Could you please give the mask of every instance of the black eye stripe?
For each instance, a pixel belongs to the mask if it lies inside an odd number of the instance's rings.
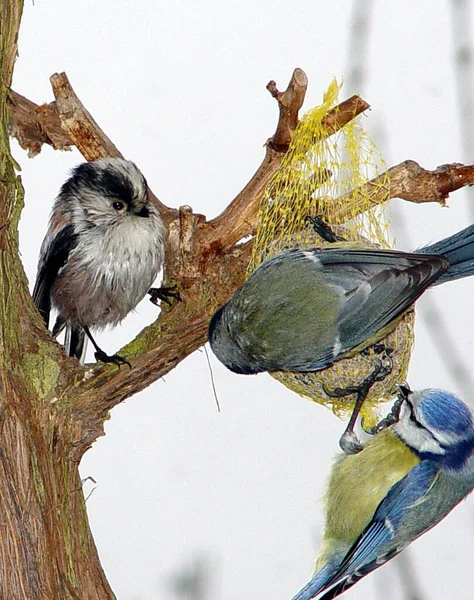
[[[413,404],[406,397],[406,401],[410,409],[410,413],[409,417],[411,422],[419,429],[424,430],[435,442],[438,445],[443,449],[445,449],[448,447],[439,440],[434,434],[434,433],[422,425],[416,418]]]
[[[409,407],[410,411],[410,416],[409,414],[410,421],[414,423],[417,428],[421,429],[425,429],[421,424],[416,418],[414,411],[414,407],[411,402],[407,399],[406,401]]]
[[[129,178],[128,178],[122,173],[112,168],[107,168],[99,172],[99,184],[104,194],[112,198],[117,198],[125,204],[129,205],[132,203],[134,194],[133,186]]]

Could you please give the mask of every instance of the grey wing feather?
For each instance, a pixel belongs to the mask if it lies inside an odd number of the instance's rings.
[[[373,335],[406,311],[421,295],[447,268],[446,260],[434,257],[428,260],[404,270],[395,268],[385,269],[352,291],[346,294],[347,301],[339,317],[338,322],[340,333],[340,341],[342,346],[355,347]]]
[[[448,261],[442,257],[434,255],[408,253],[392,250],[374,249],[318,248],[316,249],[288,251],[285,255],[299,262],[305,259],[314,264],[314,271],[322,273],[324,280],[345,297],[335,324],[338,329],[337,345],[332,344],[324,349],[320,346],[318,355],[311,368],[318,369],[325,367],[375,335],[409,308],[421,294],[441,276],[449,267]]]

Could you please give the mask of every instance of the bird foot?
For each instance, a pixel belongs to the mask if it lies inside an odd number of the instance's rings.
[[[170,306],[172,306],[171,298],[181,303],[182,299],[177,289],[177,285],[172,286],[168,287],[150,288],[147,293],[150,295],[150,301],[155,305],[159,306],[158,301],[164,302]]]
[[[379,342],[372,345],[366,348],[359,353],[364,356],[369,356],[372,354],[381,355],[379,354],[385,353],[389,357],[393,353],[393,349],[388,347],[383,343]]]
[[[120,368],[120,364],[127,364],[131,371],[131,365],[129,361],[117,354],[111,356],[107,355],[103,350],[97,350],[94,354],[96,361],[106,363],[112,363],[116,365]]]
[[[353,411],[346,429],[340,440],[339,444],[342,450],[347,454],[354,454],[360,452],[362,446],[354,432],[354,428],[362,406],[369,393],[371,388],[375,383],[383,380],[392,370],[393,362],[390,356],[392,350],[388,349],[381,358],[376,358],[376,365],[372,372],[357,386],[349,386],[345,388],[337,388],[331,391],[326,389],[323,385],[324,392],[330,397],[341,398],[352,394],[356,394],[356,400]]]
[[[367,429],[365,427],[362,420],[362,427],[367,434],[371,435],[375,435],[382,431],[388,427],[396,423],[399,419],[401,406],[407,395],[410,391],[409,387],[400,385],[400,392],[391,409],[389,413],[378,423],[374,427]]]
[[[343,237],[336,235],[328,224],[324,220],[320,215],[312,216],[307,215],[304,220],[311,224],[315,233],[321,237],[323,241],[332,243],[340,241],[346,241]]]

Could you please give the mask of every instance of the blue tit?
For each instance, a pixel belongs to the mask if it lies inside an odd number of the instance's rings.
[[[267,371],[291,371],[310,372],[324,369],[340,359],[354,354],[380,340],[395,327],[403,314],[428,287],[472,275],[474,271],[474,224],[442,241],[413,253],[374,248],[364,249],[333,248],[293,249],[281,253],[262,264],[224,306],[213,315],[209,328],[209,341],[214,354],[229,370],[242,374],[252,374]]]
[[[440,522],[474,488],[474,414],[466,404],[451,393],[436,389],[426,389],[421,391],[411,392],[405,389],[400,404],[398,421],[376,435],[364,445],[360,453],[342,457],[334,464],[325,496],[326,508],[326,523],[325,532],[314,576],[292,600],[329,600],[340,595],[362,578],[395,556],[417,538]]]
[[[411,306],[428,287],[474,274],[474,224],[462,231],[435,244],[412,253],[374,248],[331,247],[287,250],[264,262],[226,304],[215,313],[211,320],[208,334],[211,347],[218,359],[232,371],[242,374],[279,371],[306,373],[324,370],[340,359],[351,357],[382,339],[395,328]],[[352,444],[354,417],[344,433]],[[353,416],[357,416],[361,403],[358,398]]]

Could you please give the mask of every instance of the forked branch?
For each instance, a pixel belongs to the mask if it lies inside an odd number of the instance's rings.
[[[76,416],[89,423],[87,433],[77,446],[79,456],[99,434],[106,414],[113,406],[147,386],[170,371],[184,358],[206,342],[207,323],[215,308],[225,302],[243,281],[252,243],[236,244],[255,231],[258,210],[265,188],[281,162],[293,135],[307,87],[307,78],[302,70],[296,68],[286,90],[281,93],[273,81],[266,86],[278,103],[280,112],[276,133],[267,141],[265,156],[262,163],[246,186],[219,216],[209,221],[186,205],[176,210],[155,199],[168,228],[167,255],[165,278],[179,284],[183,301],[170,309],[163,309],[155,323],[144,329],[137,338],[120,352],[132,361],[132,371],[98,364],[83,378],[83,371],[72,360],[64,363],[76,371],[76,387],[64,391],[64,395],[72,399]],[[43,143],[52,143],[62,149],[74,144],[88,161],[104,156],[121,156],[120,152],[98,125],[76,95],[65,74],[55,74],[51,79],[56,102],[40,107],[13,92],[10,99],[11,131],[32,153]],[[383,175],[364,185],[374,205],[386,201],[387,197],[401,197],[413,202],[444,202],[449,193],[461,187],[474,184],[474,167],[455,164],[442,166],[434,171],[426,171],[413,161],[406,161],[389,170],[389,179]],[[324,119],[328,137],[370,106],[362,98],[353,96],[330,111]],[[354,191],[335,204],[343,208],[350,205],[350,215],[354,217]]]

